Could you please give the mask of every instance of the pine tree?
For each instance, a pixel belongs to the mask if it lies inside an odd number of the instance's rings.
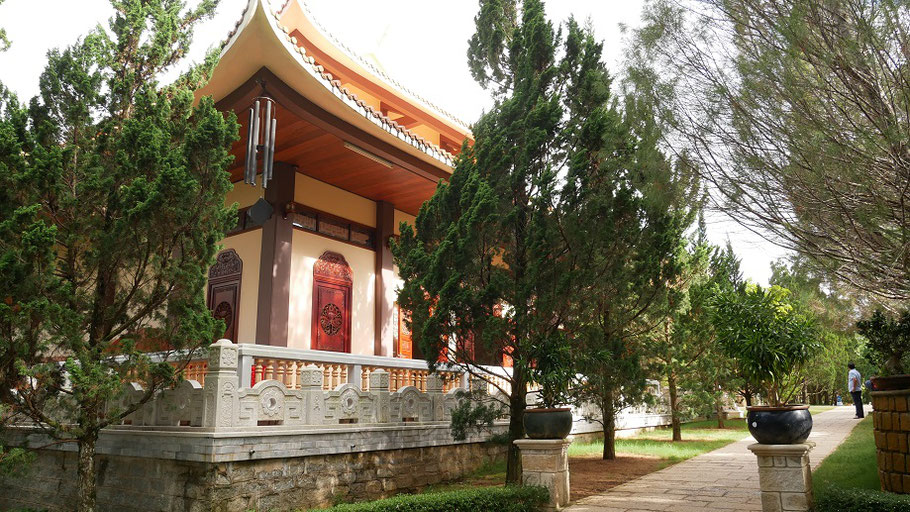
[[[546,17],[540,0],[527,0],[519,6],[514,2],[482,1],[476,20],[477,32],[470,41],[469,60],[474,77],[494,94],[495,105],[473,126],[474,144],[464,144],[449,183],[441,183],[433,197],[422,206],[414,230],[403,224],[400,241],[393,249],[404,283],[398,302],[410,312],[414,337],[432,366],[440,354],[494,385],[508,396],[510,441],[524,437],[523,417],[528,384],[541,374],[531,361],[559,349],[566,339],[558,327],[567,307],[560,281],[561,252],[551,218],[561,153],[567,74],[555,56],[560,37]],[[512,372],[505,385],[477,364],[507,353],[513,360]],[[507,482],[519,482],[521,473],[518,448],[509,443]]]
[[[667,284],[679,274],[678,250],[700,204],[698,181],[684,159],[673,162],[662,153],[657,144],[659,134],[648,108],[632,95],[625,96],[621,115],[611,98],[607,72],[603,68],[599,70],[601,86],[586,95],[575,95],[575,119],[579,120],[574,150],[560,208],[561,229],[567,236],[569,253],[575,262],[579,294],[569,323],[575,332],[575,364],[584,377],[584,384],[574,389],[577,402],[593,404],[599,411],[599,417],[594,419],[604,427],[604,459],[615,458],[615,435],[616,419],[623,409],[642,403],[648,399],[643,340],[655,327],[647,318],[666,300]],[[587,45],[595,45],[589,34]]]
[[[203,293],[207,269],[235,213],[223,203],[231,184],[224,170],[230,162],[229,147],[239,132],[235,118],[219,113],[210,97],[194,103],[193,91],[200,87],[216,61],[213,54],[168,85],[158,83],[159,76],[183,62],[195,24],[213,14],[216,2],[206,1],[189,10],[180,0],[112,1],[116,12],[106,29],[99,27],[72,46],[51,52],[40,80],[40,94],[26,107],[8,93],[0,101],[0,370],[0,399],[12,412],[29,417],[52,439],[76,443],[79,453],[77,510],[95,510],[95,447],[101,430],[125,417],[160,390],[177,382],[181,367],[223,328],[207,311]],[[126,380],[141,382],[145,397],[129,409],[108,406],[120,396]],[[152,360],[143,350],[164,350],[165,360]]]

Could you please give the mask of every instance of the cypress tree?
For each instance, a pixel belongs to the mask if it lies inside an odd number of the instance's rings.
[[[70,47],[51,51],[40,81],[40,93],[26,107],[8,92],[0,100],[0,399],[13,413],[30,417],[51,439],[76,443],[79,453],[77,510],[95,510],[95,448],[101,428],[118,423],[161,389],[177,383],[180,367],[224,329],[208,312],[204,298],[205,270],[213,262],[218,242],[234,220],[234,209],[223,204],[231,185],[225,169],[230,162],[229,147],[239,131],[235,119],[218,111],[210,97],[195,102],[193,91],[200,87],[215,64],[215,54],[184,72],[171,84],[160,84],[159,77],[184,61],[195,24],[213,14],[216,3],[208,0],[191,9],[179,0],[111,1],[116,11],[106,29],[99,27]],[[112,407],[128,380],[141,382],[146,394],[132,408]],[[165,360],[152,360],[146,353],[148,349],[165,350]]]

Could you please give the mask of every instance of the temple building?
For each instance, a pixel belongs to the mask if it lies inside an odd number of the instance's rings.
[[[353,54],[312,19],[303,3],[291,0],[274,12],[267,3],[252,0],[222,47],[221,59],[207,85],[196,96],[212,95],[221,111],[234,111],[242,125],[239,139],[231,149],[235,159],[230,171],[234,187],[226,202],[240,206],[237,227],[221,242],[224,248],[210,272],[208,303],[215,316],[226,320],[225,337],[239,343],[406,358],[416,357],[396,304],[396,287],[400,284],[387,241],[398,233],[400,221],[413,222],[420,207],[433,193],[438,182],[451,176],[454,156],[471,133],[465,124],[397,83],[374,65]],[[254,186],[244,182],[251,109],[257,97],[274,100],[272,115],[276,120],[272,176],[263,188],[260,164]]]

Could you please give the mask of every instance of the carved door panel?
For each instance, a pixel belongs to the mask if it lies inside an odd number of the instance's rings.
[[[210,292],[209,303],[213,316],[217,319],[223,320],[225,324],[225,331],[220,337],[232,340],[236,340],[236,332],[238,308],[239,296],[239,281],[218,284],[213,284],[210,288]]]
[[[398,357],[411,359],[413,356],[413,348],[412,335],[406,323],[406,320],[410,320],[408,313],[399,307],[398,322],[398,348],[397,353]]]
[[[225,338],[237,343],[238,327],[241,277],[242,273],[242,261],[233,249],[228,249],[218,254],[216,262],[209,270],[208,306],[214,318],[225,321],[225,332],[216,338]]]
[[[350,302],[351,290],[350,286],[317,281],[315,285],[313,331],[314,349],[342,352],[350,352],[350,315],[351,307]]]

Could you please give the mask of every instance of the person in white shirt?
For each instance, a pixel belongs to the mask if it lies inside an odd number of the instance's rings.
[[[862,390],[861,386],[862,380],[860,373],[856,369],[854,363],[851,362],[847,364],[849,369],[848,376],[848,390],[852,396],[856,411],[855,419],[860,419],[864,417],[864,413],[862,401]]]

